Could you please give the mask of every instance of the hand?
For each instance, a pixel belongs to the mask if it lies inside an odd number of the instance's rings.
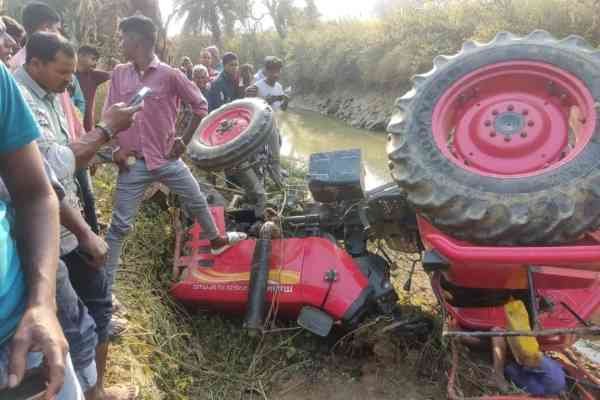
[[[257,97],[258,95],[258,88],[256,85],[252,85],[248,87],[247,86],[245,93],[246,97]]]
[[[81,238],[77,238],[79,242],[79,251],[84,254],[87,262],[92,268],[99,269],[103,268],[105,264],[108,252],[108,245],[103,239],[90,230],[88,234]]]
[[[52,306],[45,304],[44,305],[34,306],[28,308],[22,318],[15,334],[10,343],[9,387],[14,388],[20,384],[25,374],[27,354],[31,352],[39,352],[43,353],[48,371],[48,384],[44,400],[53,400],[63,386],[64,380],[66,359],[68,351],[68,345],[56,316],[56,309]]]
[[[128,152],[121,148],[120,148],[112,153],[112,159],[114,163],[118,166],[120,173],[129,172],[129,163],[128,161],[131,156],[135,156],[135,152]]]
[[[281,107],[280,105],[281,110],[286,111],[288,108],[290,99],[289,96],[285,95],[283,95],[282,98],[282,102]]]
[[[171,159],[179,159],[185,152],[187,147],[183,140],[179,137],[175,139],[173,146],[169,154],[168,158]]]
[[[117,103],[105,110],[101,118],[102,122],[113,131],[115,135],[124,130],[128,129],[133,124],[134,118],[134,114],[142,108],[142,104],[131,107],[124,104],[126,103]]]

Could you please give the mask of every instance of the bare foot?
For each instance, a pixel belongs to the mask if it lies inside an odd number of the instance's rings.
[[[139,395],[139,387],[136,385],[124,385],[120,386],[114,386],[104,389],[104,395],[98,400],[134,400],[138,399]]]
[[[113,314],[121,314],[125,315],[126,313],[125,307],[123,305],[116,297],[113,293],[112,298],[113,310]]]
[[[110,322],[109,329],[109,336],[112,340],[120,337],[127,331],[129,326],[129,322],[127,319],[123,318],[113,315],[113,316]]]

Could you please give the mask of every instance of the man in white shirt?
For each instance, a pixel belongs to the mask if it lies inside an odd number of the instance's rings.
[[[289,99],[285,93],[282,86],[279,82],[283,65],[282,61],[276,57],[270,56],[265,59],[265,65],[263,71],[264,78],[256,82],[253,89],[252,87],[248,89],[248,96],[262,98],[270,104],[275,111],[283,110],[284,111],[288,108]]]
[[[283,64],[281,60],[276,57],[270,56],[265,58],[265,64],[261,74],[264,77],[246,89],[246,97],[259,97],[265,100],[275,111],[286,110],[288,106],[289,100],[285,94],[279,80]],[[260,176],[258,172],[252,169],[243,169],[239,172],[227,175],[229,180],[245,189],[247,198],[255,206],[255,213],[258,218],[262,217],[265,209],[266,201],[266,192]],[[287,173],[281,169],[280,156],[281,136],[277,128],[275,129],[271,138],[269,138],[265,147],[268,162],[267,169],[270,170],[269,177],[279,186],[283,185],[283,178]]]

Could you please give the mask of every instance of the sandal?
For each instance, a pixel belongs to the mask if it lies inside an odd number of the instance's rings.
[[[222,254],[236,244],[242,241],[247,239],[247,234],[240,232],[227,232],[226,235],[228,242],[228,244],[216,249],[211,249],[211,255],[217,256]]]

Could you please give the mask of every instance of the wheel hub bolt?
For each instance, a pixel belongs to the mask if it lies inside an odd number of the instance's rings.
[[[533,127],[535,125],[534,121],[529,121],[528,124],[529,127]]]
[[[490,137],[496,137],[496,132],[490,132]]]
[[[512,111],[514,110],[514,106],[513,105],[509,105],[507,108],[508,111]]]
[[[523,110],[522,113],[522,115],[527,116],[529,113],[529,111],[527,110]]]
[[[492,113],[492,115],[497,116],[499,114],[498,110],[493,110]]]
[[[509,142],[511,141],[511,137],[509,136],[505,136],[504,140],[505,142]]]
[[[485,124],[486,128],[487,127],[491,126],[491,122],[490,120],[486,120],[484,124]]]
[[[526,138],[527,137],[527,133],[526,132],[522,132],[521,135],[522,138]]]

